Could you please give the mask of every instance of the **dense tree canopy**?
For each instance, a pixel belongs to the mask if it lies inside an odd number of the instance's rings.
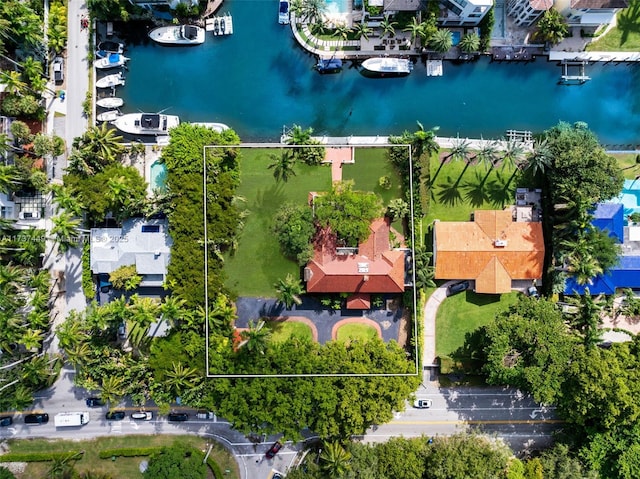
[[[381,199],[373,193],[353,191],[353,182],[346,181],[335,184],[331,191],[319,196],[314,199],[314,212],[317,223],[323,227],[329,226],[332,231],[345,246],[355,247],[369,236],[370,232],[369,227],[373,219],[382,216],[383,210]]]
[[[143,473],[145,478],[154,479],[205,479],[207,476],[207,466],[202,463],[202,455],[190,448],[176,444],[171,447],[165,447],[162,451],[151,456],[147,470]]]
[[[313,246],[311,240],[315,232],[312,210],[308,205],[297,205],[289,203],[285,203],[279,209],[274,219],[274,231],[278,238],[281,247],[284,254],[289,258],[297,261],[299,265],[305,265],[313,255]]]

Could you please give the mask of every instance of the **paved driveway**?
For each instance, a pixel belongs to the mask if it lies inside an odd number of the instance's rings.
[[[287,309],[276,300],[269,298],[241,297],[236,301],[238,318],[235,325],[240,328],[247,328],[250,320],[256,320],[262,317],[302,317],[311,320],[317,328],[318,334],[318,342],[322,344],[330,340],[333,327],[340,321],[351,318],[366,318],[379,324],[383,341],[398,340],[400,331],[403,308],[398,308],[394,310],[381,309],[361,310],[333,310],[321,305],[318,299],[311,297],[304,297],[301,306],[295,306],[291,309]],[[387,300],[393,297],[385,297],[385,305]]]

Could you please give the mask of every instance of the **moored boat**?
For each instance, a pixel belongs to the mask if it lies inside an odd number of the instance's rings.
[[[219,35],[220,31],[219,24],[219,18],[217,17],[216,16],[213,20],[213,29],[214,35]]]
[[[123,55],[118,53],[111,53],[107,56],[99,59],[94,62],[94,66],[99,69],[106,69],[120,67],[124,66],[129,59]]]
[[[190,122],[194,125],[200,126],[211,129],[220,133],[224,131],[229,129],[229,127],[225,124],[220,123],[202,122]]]
[[[223,36],[225,34],[226,26],[225,22],[225,18],[224,17],[220,17],[220,32]]]
[[[111,123],[122,132],[137,135],[167,135],[170,129],[179,125],[179,117],[174,115],[167,115],[159,113],[133,113],[120,116]]]
[[[110,122],[116,120],[120,115],[121,117],[121,112],[117,110],[111,110],[99,114],[96,116],[96,120],[100,122]]]
[[[96,101],[96,105],[103,108],[118,108],[124,105],[124,101],[122,98],[112,97],[106,97]]]
[[[410,74],[413,68],[413,64],[410,60],[406,59],[391,57],[375,57],[366,59],[362,64],[362,67],[369,73],[375,76],[385,77],[400,76],[405,76]]]
[[[319,59],[315,67],[319,73],[336,73],[342,70],[342,59],[332,57],[327,59],[319,58]]]
[[[289,16],[289,1],[287,0],[280,0],[279,3],[279,7],[278,20],[280,24],[289,24],[290,21]]]
[[[96,81],[96,88],[108,88],[126,84],[123,77],[122,72],[118,72],[120,73],[108,75]]]
[[[203,28],[193,25],[179,25],[177,26],[173,26],[159,27],[154,29],[149,32],[149,37],[154,41],[161,44],[174,45],[195,45],[204,43],[205,39],[205,31]]]
[[[96,52],[96,58],[102,58],[106,57],[112,53],[123,53],[125,47],[123,43],[116,42],[112,41],[103,41],[98,44]]]

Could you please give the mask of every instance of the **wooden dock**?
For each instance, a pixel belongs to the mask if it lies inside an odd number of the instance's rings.
[[[561,82],[566,83],[584,83],[591,79],[585,72],[587,61],[569,61],[563,60],[561,64],[562,66],[563,73],[561,76]],[[569,70],[570,66],[578,69],[578,75],[571,75]]]

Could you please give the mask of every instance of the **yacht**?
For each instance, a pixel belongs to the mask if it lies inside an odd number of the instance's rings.
[[[123,43],[116,42],[112,41],[103,41],[98,44],[96,52],[96,58],[103,58],[107,56],[112,53],[117,53],[122,54],[125,47]]]
[[[125,66],[125,65],[129,58],[121,54],[117,53],[111,53],[106,56],[102,58],[95,60],[94,65],[97,69],[107,69]]]
[[[167,115],[159,113],[129,113],[121,116],[115,119],[112,123],[116,128],[125,133],[136,135],[168,135],[169,130],[179,125],[179,117],[174,115]]]
[[[413,68],[412,62],[408,59],[397,58],[393,57],[375,57],[366,59],[362,64],[362,66],[366,71],[374,76],[384,77],[403,76],[409,75]]]
[[[122,72],[106,76],[96,81],[96,88],[112,88],[120,85],[124,85],[125,81],[123,77]]]
[[[106,97],[100,99],[96,101],[96,105],[100,107],[109,109],[122,107],[125,101],[121,98],[115,97]]]
[[[290,23],[289,14],[289,1],[287,0],[280,0],[279,3],[279,12],[278,16],[279,24],[288,24]]]
[[[204,43],[205,39],[205,31],[203,28],[193,25],[179,25],[177,26],[173,26],[159,27],[154,29],[149,32],[149,37],[154,41],[158,43],[170,45],[195,45]]]

